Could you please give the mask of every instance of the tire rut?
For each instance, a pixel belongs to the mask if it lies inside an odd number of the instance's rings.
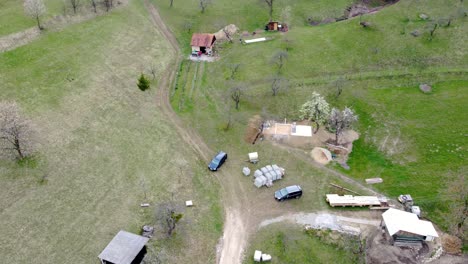
[[[222,171],[217,171],[216,176],[221,186],[225,215],[223,235],[217,249],[217,263],[228,264],[236,264],[241,262],[242,254],[249,233],[246,227],[250,227],[248,213],[250,209],[245,207],[248,202],[242,193],[244,193],[242,184]],[[193,129],[186,127],[174,111],[170,103],[170,84],[175,75],[176,69],[182,59],[178,43],[173,34],[162,20],[157,10],[148,0],[144,0],[145,6],[151,16],[151,20],[155,27],[168,41],[172,49],[175,53],[176,61],[167,67],[159,83],[157,95],[157,105],[167,117],[168,116],[179,135],[205,163],[209,159],[208,154],[213,152]]]

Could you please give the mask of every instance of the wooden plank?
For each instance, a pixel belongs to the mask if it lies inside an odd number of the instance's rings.
[[[381,178],[368,178],[370,179],[365,179],[365,180],[367,184],[371,184],[382,183],[383,181],[383,179]]]
[[[355,194],[360,196],[362,195],[358,193],[349,189],[343,187],[333,183],[328,183],[332,186],[343,190],[346,190],[347,191]]]

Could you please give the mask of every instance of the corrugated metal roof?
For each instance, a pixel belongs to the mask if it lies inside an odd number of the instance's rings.
[[[201,33],[194,33],[191,40],[191,46],[202,47],[211,47],[214,42],[216,39],[214,35],[215,34]]]
[[[134,234],[121,230],[112,240],[102,252],[99,256],[100,259],[108,261],[117,264],[131,264],[131,263],[145,245],[149,239],[145,237]]]
[[[340,196],[336,194],[327,194],[326,197],[327,197],[327,201],[332,205],[341,205],[346,204],[359,206],[376,205],[380,205],[381,201],[378,197],[374,196],[360,196],[346,195]]]
[[[383,219],[388,230],[390,235],[393,235],[400,231],[403,231],[419,235],[426,236],[439,237],[434,227],[431,222],[422,220],[419,219],[416,214],[411,213],[391,208],[382,214]]]

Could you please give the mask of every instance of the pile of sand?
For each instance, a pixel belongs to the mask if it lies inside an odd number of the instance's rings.
[[[446,234],[445,233],[442,237],[442,244],[444,251],[450,254],[459,254],[463,251],[461,249],[462,247],[462,241],[457,237]]]
[[[328,164],[332,159],[332,156],[330,151],[326,149],[318,147],[316,147],[312,149],[311,154],[312,157],[315,161],[324,165]]]

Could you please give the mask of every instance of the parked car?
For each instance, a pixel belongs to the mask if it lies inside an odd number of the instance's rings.
[[[410,206],[413,205],[413,200],[411,196],[412,195],[406,194],[405,195],[401,195],[398,197],[398,201],[403,204],[406,205],[406,204]]]
[[[289,186],[284,188],[277,191],[276,191],[274,195],[276,200],[281,201],[294,198],[299,199],[302,195],[302,190],[300,186],[298,185],[292,185],[294,186]]]
[[[208,168],[212,171],[217,171],[224,163],[227,159],[228,156],[226,152],[221,151],[216,154],[216,155],[212,160],[208,166]]]
[[[201,51],[192,51],[191,56],[196,57],[200,57],[202,53]]]

